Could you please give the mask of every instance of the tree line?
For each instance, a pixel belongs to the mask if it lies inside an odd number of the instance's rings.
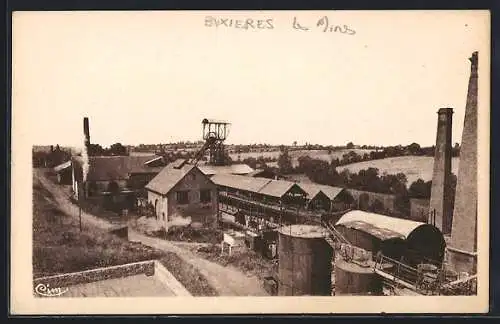
[[[52,168],[65,162],[71,160],[71,151],[67,149],[63,149],[58,145],[55,146],[51,145],[49,151],[36,151],[34,148],[32,151],[32,164],[34,168]]]
[[[394,195],[395,199],[395,210],[402,215],[410,215],[410,198],[429,199],[431,194],[432,181],[426,181],[419,179],[412,183],[408,187],[408,179],[404,173],[390,174],[384,173],[380,174],[379,169],[370,167],[358,172],[352,172],[347,169],[340,172],[337,171],[338,161],[333,160],[330,162],[320,159],[314,159],[308,156],[303,156],[298,158],[298,165],[293,167],[290,156],[287,150],[284,150],[278,159],[278,172],[282,174],[288,174],[297,173],[304,174],[312,181],[319,184],[353,189],[377,193]],[[456,181],[456,176],[452,173],[450,189],[455,193]]]

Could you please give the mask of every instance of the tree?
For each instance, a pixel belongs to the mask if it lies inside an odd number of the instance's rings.
[[[101,145],[97,144],[89,144],[88,149],[88,155],[91,156],[101,156],[106,154],[106,151]]]
[[[409,153],[413,155],[419,155],[420,153],[421,148],[419,144],[417,143],[413,143],[409,145],[408,148]]]
[[[125,147],[120,143],[115,143],[110,146],[108,150],[107,150],[110,155],[123,156],[124,156],[128,155],[127,148]]]
[[[278,159],[277,163],[281,174],[287,174],[292,172],[293,168],[291,158],[286,148],[283,148],[283,150]]]
[[[431,194],[431,189],[432,181],[427,181],[426,183],[423,179],[418,179],[410,185],[408,192],[409,196],[412,198],[426,199],[430,198]]]
[[[379,199],[375,199],[371,205],[370,204],[369,211],[376,213],[384,213],[385,209],[384,210],[384,205]]]
[[[354,148],[354,144],[351,142],[350,142],[346,144],[346,148],[349,149],[353,149]]]

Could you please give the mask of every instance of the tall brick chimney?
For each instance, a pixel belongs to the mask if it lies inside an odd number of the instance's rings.
[[[90,143],[90,138],[89,125],[89,121],[88,117],[84,117],[83,124],[84,133],[85,139],[85,145],[88,149],[88,147]]]
[[[453,108],[441,108],[438,112],[438,120],[436,142],[433,173],[430,204],[429,223],[433,224],[445,234],[451,233],[452,219],[452,204],[453,193],[451,190],[451,168],[452,148],[451,144],[452,126],[452,122]]]
[[[476,273],[477,251],[477,197],[478,193],[477,184],[477,108],[478,86],[478,52],[474,52],[469,59],[471,63],[471,72],[469,80],[464,123],[460,151],[460,158],[455,200],[452,231],[451,234],[451,243],[447,250],[448,258],[448,262],[458,271],[463,271],[471,273]]]

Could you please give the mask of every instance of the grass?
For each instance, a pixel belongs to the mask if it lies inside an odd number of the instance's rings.
[[[274,275],[277,271],[276,263],[264,257],[260,254],[252,250],[245,248],[234,249],[231,255],[226,254],[220,255],[220,245],[214,244],[206,247],[191,248],[193,252],[206,259],[224,266],[233,266],[243,272],[249,274],[251,274],[262,280],[271,275]]]
[[[217,244],[221,242],[223,236],[221,231],[216,229],[208,228],[194,228],[190,226],[186,226],[184,227],[175,227],[169,228],[168,232],[162,229],[153,233],[153,236],[171,241],[183,241],[191,243],[206,243]]]
[[[63,212],[57,205],[51,193],[39,184],[35,184],[33,192],[34,215],[33,238],[33,277],[38,277],[70,272],[81,271],[96,268],[154,259],[161,256],[158,252],[146,246],[134,244],[96,228],[88,229],[87,225],[85,230],[80,233],[78,222]]]
[[[127,241],[98,228],[84,227],[84,231],[80,233],[78,221],[65,213],[59,208],[52,194],[35,179],[33,191],[33,274],[35,278],[39,277],[86,270],[97,268],[155,259],[160,260],[173,275],[195,296],[215,296],[215,291],[208,283],[198,270],[172,253],[157,250],[144,245]]]
[[[216,291],[208,282],[195,267],[184,261],[174,253],[168,252],[164,252],[164,255],[160,259],[160,261],[185,288],[194,296],[216,296],[218,295]]]
[[[391,174],[403,173],[407,176],[408,182],[408,187],[412,183],[420,178],[425,181],[432,180],[433,167],[434,161],[434,157],[414,156],[405,156],[401,157],[395,157],[377,160],[367,161],[350,164],[345,166],[337,167],[337,171],[341,172],[342,170],[347,169],[352,172],[359,172],[359,170],[366,169],[370,167],[379,169],[380,174],[384,173]],[[452,172],[457,175],[458,169],[459,159],[456,157],[452,159]]]

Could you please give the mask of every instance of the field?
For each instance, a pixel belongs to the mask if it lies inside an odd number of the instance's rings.
[[[379,173],[381,174],[385,172],[388,174],[393,174],[402,173],[406,174],[408,181],[408,187],[413,182],[420,178],[426,181],[432,180],[434,157],[412,156],[405,156],[403,157],[396,157],[377,160],[367,161],[351,164],[345,166],[337,167],[337,171],[340,172],[345,169],[347,169],[352,172],[359,172],[359,170],[366,169],[370,167],[379,169]],[[452,171],[456,176],[458,172],[459,158],[452,158]]]
[[[361,149],[341,149],[343,150],[333,151],[329,154],[327,150],[293,150],[289,152],[292,159],[292,164],[297,167],[298,163],[298,158],[302,156],[308,156],[314,159],[321,159],[330,162],[331,160],[336,158],[341,159],[343,155],[351,151],[353,151],[361,155],[368,153],[368,154],[373,150]],[[257,158],[261,156],[265,158],[273,158],[277,159],[281,153],[278,151],[274,151],[270,152],[265,152],[235,153],[230,155],[234,162],[238,157],[242,160],[250,157]],[[271,167],[277,167],[276,162],[272,162],[267,164]]]

